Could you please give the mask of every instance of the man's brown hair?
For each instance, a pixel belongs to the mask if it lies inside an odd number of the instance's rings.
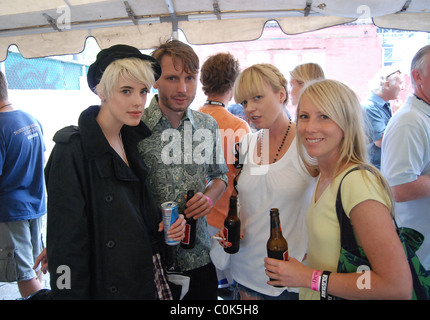
[[[203,64],[201,70],[200,80],[203,86],[202,89],[206,95],[213,94],[223,94],[234,87],[234,83],[240,72],[238,60],[230,53],[218,53],[208,58]]]
[[[179,60],[182,64],[184,71],[188,73],[193,73],[197,74],[199,70],[199,59],[197,55],[192,48],[192,47],[178,40],[171,40],[159,46],[159,47],[152,52],[152,56],[156,59],[161,63],[163,56],[168,55],[172,57],[173,62],[175,69]]]

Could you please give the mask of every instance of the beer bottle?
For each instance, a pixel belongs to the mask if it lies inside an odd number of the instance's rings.
[[[241,223],[239,218],[237,214],[237,196],[230,196],[230,203],[228,215],[224,222],[224,232],[226,239],[231,245],[230,247],[224,248],[225,252],[230,254],[234,254],[239,251],[240,243],[240,239]]]
[[[190,218],[186,218],[186,223],[185,236],[184,238],[181,242],[181,247],[185,249],[190,249],[194,248],[195,244],[196,234],[196,224],[197,220],[196,220],[192,217]],[[187,201],[191,199],[194,195],[194,191],[192,190],[188,190],[187,195]]]
[[[279,217],[279,210],[276,208],[272,208],[270,211],[270,216],[271,226],[270,237],[267,243],[267,252],[269,258],[274,258],[280,260],[288,261],[288,244],[285,238],[283,237]]]

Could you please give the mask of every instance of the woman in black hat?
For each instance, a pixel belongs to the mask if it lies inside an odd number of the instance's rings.
[[[170,299],[171,294],[163,273],[161,260],[164,244],[160,211],[154,202],[147,178],[147,169],[136,148],[137,142],[148,136],[150,132],[140,119],[146,102],[148,92],[161,73],[159,63],[150,56],[144,55],[137,49],[123,44],[100,51],[94,64],[90,66],[87,77],[89,86],[101,99],[101,105],[88,107],[80,116],[78,127],[71,126],[58,131],[54,137],[56,143],[45,169],[48,201],[47,250],[53,299]],[[170,230],[172,238],[178,240],[184,237],[184,220],[182,214]]]

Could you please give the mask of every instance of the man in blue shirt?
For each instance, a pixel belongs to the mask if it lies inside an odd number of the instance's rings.
[[[371,82],[371,87],[372,89],[369,97],[362,105],[365,116],[366,132],[369,138],[367,147],[370,162],[380,170],[381,156],[381,145],[386,126],[392,115],[392,113],[389,101],[397,99],[401,90],[403,89],[403,76],[399,70],[392,67],[383,67],[374,77]]]
[[[8,99],[7,83],[4,74],[0,72],[0,219],[0,282],[17,282],[22,297],[27,297],[42,288],[40,281],[36,277],[32,268],[37,255],[43,250],[42,231],[42,217],[46,212],[45,186],[44,179],[44,155],[45,147],[40,123],[32,116],[20,110],[15,110]]]

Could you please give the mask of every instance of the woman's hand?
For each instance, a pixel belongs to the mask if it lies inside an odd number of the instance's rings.
[[[266,282],[270,285],[277,286],[300,287],[310,287],[312,275],[313,270],[300,262],[298,260],[291,257],[288,261],[284,261],[266,257],[264,260],[265,261],[266,275],[273,280]]]
[[[228,243],[226,236],[224,232],[224,228],[221,228],[218,232],[215,237],[218,241],[220,245],[224,248],[230,247],[232,245],[229,241]],[[241,228],[240,233],[240,239],[243,240],[243,233]]]
[[[229,242],[227,240],[224,233],[224,228],[220,228],[217,234],[216,233],[216,237],[220,245],[224,248],[230,247],[232,244]]]

